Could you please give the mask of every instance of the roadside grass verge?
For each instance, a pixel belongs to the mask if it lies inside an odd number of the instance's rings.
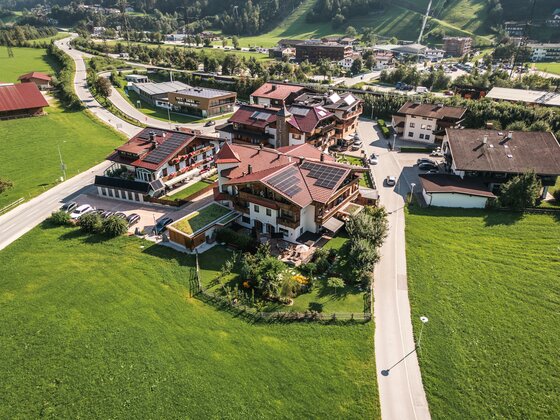
[[[50,416],[59,418],[84,417],[267,418],[380,418],[373,351],[373,323],[361,325],[273,324],[251,324],[190,297],[189,284],[194,257],[132,237],[124,237],[108,240],[94,236],[84,236],[75,228],[42,226],[35,229],[0,252],[0,266],[4,268],[0,285],[0,313],[1,333],[0,383],[3,389],[0,413],[1,418]],[[210,260],[216,268],[218,258]]]
[[[432,418],[555,418],[560,408],[558,365],[560,350],[560,255],[559,251],[560,219],[549,215],[521,215],[513,213],[449,209],[414,209],[406,214],[406,235],[409,288],[416,339],[420,328],[419,317],[425,315],[430,319],[424,330],[419,358]]]

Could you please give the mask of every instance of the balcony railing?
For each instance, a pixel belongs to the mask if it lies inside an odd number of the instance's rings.
[[[300,220],[284,217],[277,217],[277,223],[291,228],[297,228],[300,224]]]

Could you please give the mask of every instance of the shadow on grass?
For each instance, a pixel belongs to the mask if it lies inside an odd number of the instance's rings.
[[[507,225],[512,225],[521,220],[524,216],[524,212],[504,211],[497,210],[475,209],[449,208],[437,207],[430,207],[422,208],[419,206],[408,206],[408,213],[411,215],[445,217],[459,217],[463,218],[468,217],[483,218],[486,226]]]

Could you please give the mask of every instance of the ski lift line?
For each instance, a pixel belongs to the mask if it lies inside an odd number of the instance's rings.
[[[427,8],[426,13],[424,16],[422,25],[420,33],[418,39],[417,43],[420,44],[422,39],[422,38],[425,28],[430,11],[432,4],[432,0],[430,0]]]

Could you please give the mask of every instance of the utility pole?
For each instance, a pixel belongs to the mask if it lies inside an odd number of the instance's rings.
[[[59,144],[57,145],[60,162],[60,166],[63,176],[63,181],[66,180],[66,166],[63,161],[60,148],[60,146]]]

